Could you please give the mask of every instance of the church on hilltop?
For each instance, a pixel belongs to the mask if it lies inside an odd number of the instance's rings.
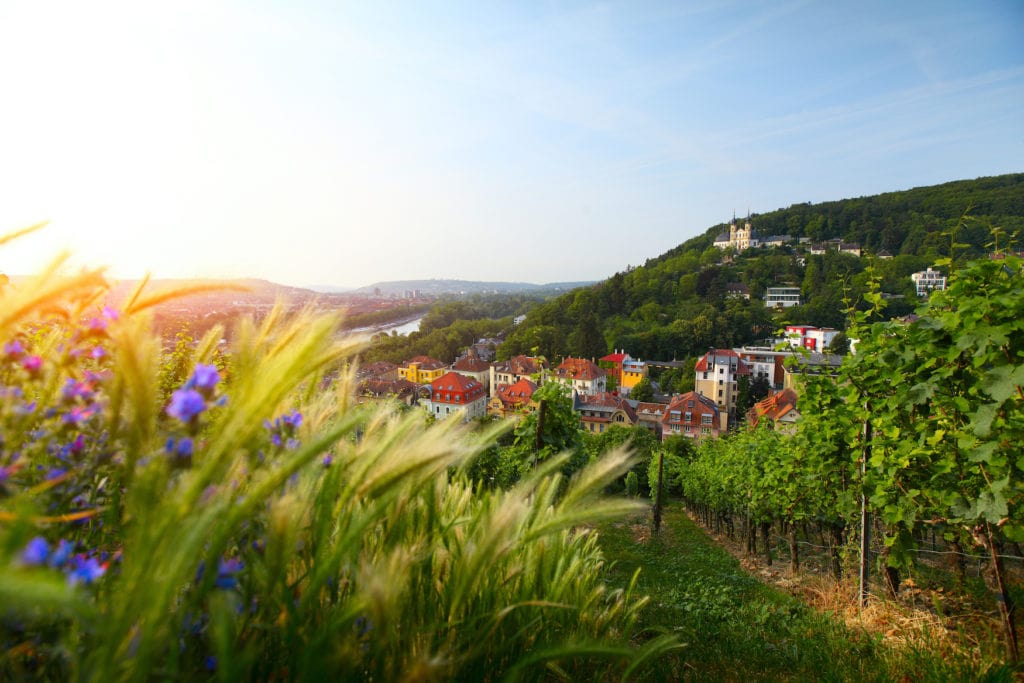
[[[721,249],[732,248],[740,251],[761,246],[761,236],[752,228],[749,216],[748,216],[742,229],[737,227],[735,214],[728,231],[720,234],[714,241],[714,246]]]

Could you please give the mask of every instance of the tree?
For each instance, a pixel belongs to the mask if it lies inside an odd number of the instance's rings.
[[[643,377],[630,391],[629,398],[637,401],[650,402],[654,400],[654,395],[652,383],[648,377]]]

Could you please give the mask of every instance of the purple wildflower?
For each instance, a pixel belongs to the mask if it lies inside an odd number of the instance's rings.
[[[333,462],[333,456],[330,454],[326,454],[322,461],[323,466],[326,468],[331,466]]]
[[[85,449],[85,442],[83,434],[79,433],[76,437],[74,441],[70,445],[70,453],[76,456],[80,455]]]
[[[49,544],[43,537],[37,536],[30,540],[21,554],[21,560],[25,565],[36,566],[44,564],[49,554]]]
[[[119,311],[109,306],[105,306],[102,310],[103,317],[110,321],[114,321],[118,320],[120,315]]]
[[[217,384],[220,380],[220,375],[216,367],[212,365],[197,364],[191,376],[184,386],[184,389],[195,389],[207,397],[211,396]]]
[[[90,400],[94,394],[94,389],[91,383],[84,381],[77,381],[68,377],[62,390],[62,397],[65,402],[72,403],[79,399],[86,401]]]
[[[95,406],[75,406],[69,411],[62,415],[62,421],[66,424],[76,426],[91,419],[95,415],[96,411]]]
[[[22,404],[15,404],[12,409],[15,414],[23,416],[28,415],[34,412],[37,406],[36,400]]]
[[[91,358],[95,360],[99,360],[103,358],[107,355],[105,350],[102,346],[98,345],[92,349],[90,354]]]
[[[182,389],[174,392],[170,403],[166,409],[168,415],[186,423],[190,422],[198,415],[206,409],[206,403],[202,395],[197,391],[190,389]]]
[[[14,339],[3,346],[3,353],[9,360],[16,361],[20,359],[25,354],[25,349],[20,340]]]

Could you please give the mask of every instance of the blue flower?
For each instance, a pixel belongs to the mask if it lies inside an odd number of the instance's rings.
[[[36,566],[45,563],[49,553],[49,544],[43,537],[37,536],[30,540],[21,554],[21,560],[25,565]]]
[[[106,564],[101,562],[95,557],[87,557],[83,555],[78,555],[73,558],[71,568],[67,578],[69,584],[74,585],[81,583],[90,584],[104,575],[107,568]]]
[[[198,415],[206,409],[206,403],[202,395],[197,391],[190,389],[176,390],[172,395],[171,401],[166,410],[168,415],[186,423],[190,422]]]
[[[236,558],[231,558],[227,559],[221,559],[218,563],[218,571],[215,586],[222,589],[229,589],[234,588],[237,584],[236,574],[244,568],[244,563],[240,560]]]
[[[197,364],[191,376],[184,386],[184,389],[194,389],[200,392],[205,396],[209,397],[215,389],[217,384],[220,380],[220,376],[217,367],[212,365]]]
[[[60,568],[66,563],[71,556],[75,548],[75,544],[71,542],[61,539],[49,559],[48,563],[51,567]]]

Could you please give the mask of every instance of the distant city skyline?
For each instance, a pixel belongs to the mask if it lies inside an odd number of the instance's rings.
[[[1024,170],[1024,4],[1014,0],[987,2],[650,2],[461,3],[211,2],[195,0],[163,4],[100,0],[90,3],[11,0],[0,5],[0,236],[46,219],[47,229],[0,247],[0,272],[22,274],[37,270],[64,248],[80,263],[109,266],[113,277],[255,277],[295,286],[359,287],[382,281],[436,278],[539,283],[599,280],[651,258],[736,215]]]

